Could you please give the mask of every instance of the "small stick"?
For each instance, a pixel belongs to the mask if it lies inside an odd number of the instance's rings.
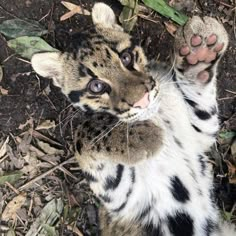
[[[20,192],[8,182],[6,180],[5,184],[18,195],[20,194]]]
[[[20,187],[19,188],[18,190],[21,191],[27,188],[36,182],[50,174],[61,167],[63,167],[63,165],[73,162],[75,162],[75,157],[72,157],[67,160],[56,166],[42,174],[28,182]]]

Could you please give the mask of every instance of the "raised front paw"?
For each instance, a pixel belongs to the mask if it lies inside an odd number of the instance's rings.
[[[199,16],[195,16],[189,20],[185,26],[177,32],[175,44],[175,50],[176,68],[179,72],[183,73],[186,78],[192,80],[197,79],[203,82],[208,82],[213,71],[214,74],[214,68],[212,68],[217,61],[222,56],[226,49],[228,44],[228,37],[227,33],[222,24],[219,23],[216,19],[209,17],[204,17],[202,20]]]

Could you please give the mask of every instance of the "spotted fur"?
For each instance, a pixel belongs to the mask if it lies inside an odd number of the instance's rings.
[[[212,177],[210,168],[205,154],[214,142],[218,127],[216,95],[216,84],[217,64],[225,51],[228,43],[228,38],[223,26],[214,19],[209,17],[202,18],[194,17],[178,32],[175,45],[174,64],[173,68],[167,69],[155,62],[148,62],[141,47],[135,44],[130,35],[126,34],[116,22],[114,13],[108,6],[102,3],[96,3],[91,14],[95,26],[87,31],[75,36],[66,52],[62,53],[40,53],[33,56],[32,63],[33,67],[37,73],[43,76],[52,78],[54,82],[70,100],[74,106],[87,110],[92,111],[90,117],[77,128],[75,142],[77,152],[76,156],[87,180],[94,193],[100,200],[103,205],[100,212],[101,235],[164,236],[228,236],[235,235],[234,227],[222,222],[219,218],[217,207],[211,198],[212,186]]]

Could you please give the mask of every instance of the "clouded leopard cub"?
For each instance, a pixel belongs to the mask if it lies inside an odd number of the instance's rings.
[[[218,127],[216,95],[216,75],[217,65],[227,47],[228,41],[227,33],[221,24],[214,19],[209,17],[200,18],[196,16],[189,20],[185,26],[178,31],[175,44],[174,67],[169,69],[163,68],[155,62],[148,62],[140,45],[135,45],[130,35],[126,34],[116,21],[113,11],[106,5],[102,3],[96,3],[92,10],[93,28],[74,36],[67,51],[62,53],[40,53],[33,56],[32,61],[33,68],[39,75],[52,78],[54,82],[68,98],[75,107],[92,111],[91,117],[78,127],[77,136],[75,140],[77,152],[76,156],[94,194],[100,199],[104,206],[100,211],[101,235],[158,236],[225,236],[236,235],[233,226],[220,222],[216,205],[211,198],[212,184],[212,178],[205,154],[214,142]]]

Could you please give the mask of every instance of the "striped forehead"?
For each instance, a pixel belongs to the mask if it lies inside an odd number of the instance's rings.
[[[72,36],[71,45],[68,49],[69,52],[73,51],[73,53],[75,49],[80,52],[82,52],[81,59],[82,61],[84,56],[92,56],[95,51],[95,50],[99,50],[104,46],[108,47],[112,50],[119,53],[127,48],[131,47],[131,36],[123,32],[113,31],[108,29],[102,34],[103,33],[98,33],[95,28],[94,28],[87,31],[80,33],[78,33]]]

